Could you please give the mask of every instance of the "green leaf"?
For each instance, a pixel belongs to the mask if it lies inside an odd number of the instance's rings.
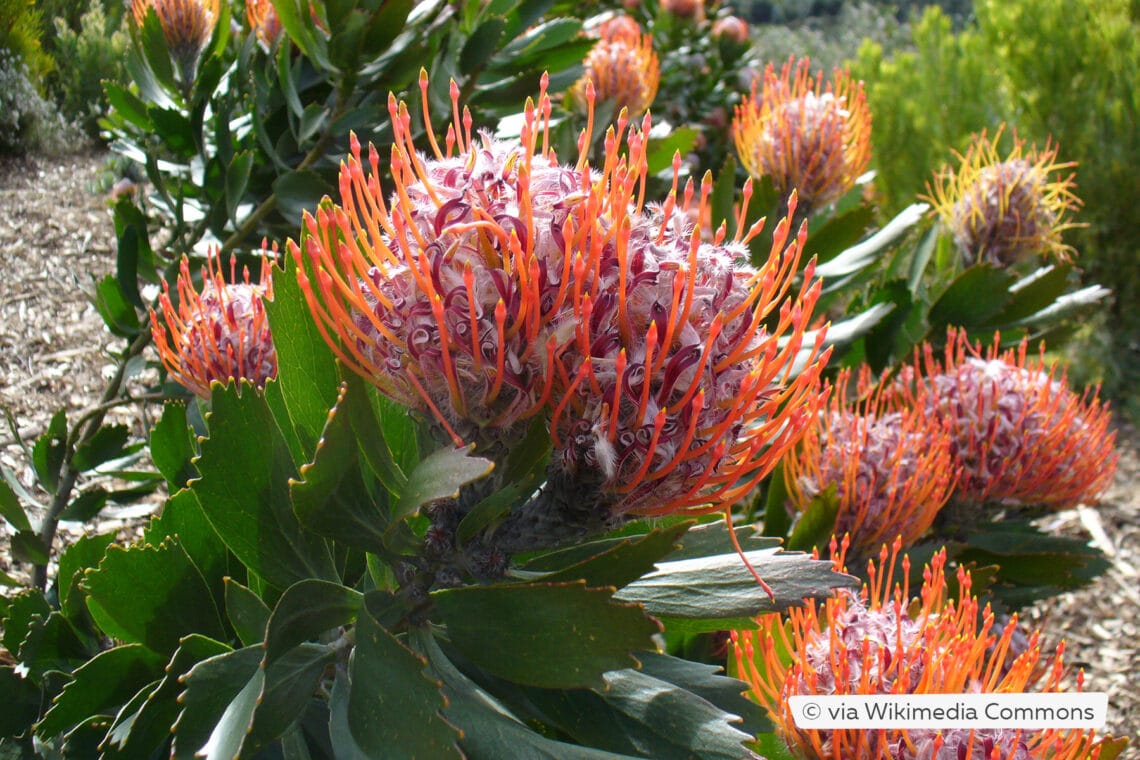
[[[507,26],[505,18],[497,16],[491,16],[474,29],[464,45],[459,56],[459,68],[462,73],[470,75],[485,64],[492,56]]]
[[[413,645],[428,656],[432,670],[443,683],[443,691],[447,705],[443,716],[462,731],[461,748],[466,756],[474,758],[497,758],[524,757],[530,760],[628,760],[628,756],[552,740],[533,731],[505,707],[501,702],[459,671],[442,652],[429,632],[415,628],[410,634]]]
[[[762,535],[751,525],[734,526],[735,544],[729,533],[722,515],[711,522],[694,527],[681,537],[681,548],[668,555],[667,559],[671,561],[704,557],[735,552],[737,542],[744,551],[779,548],[782,543],[778,538]]]
[[[24,531],[19,531],[11,536],[10,543],[12,557],[18,561],[41,566],[48,565],[50,558],[50,550],[41,536],[35,533]]]
[[[394,517],[400,519],[416,513],[421,506],[440,499],[457,497],[462,486],[488,476],[495,464],[487,459],[470,456],[474,446],[469,445],[463,448],[451,447],[442,448],[425,457],[409,475],[408,482],[400,495]]]
[[[107,327],[115,336],[132,338],[138,335],[141,329],[138,314],[124,294],[117,278],[111,273],[96,283],[94,301],[96,308]]]
[[[58,488],[60,471],[64,460],[67,436],[66,410],[60,408],[52,417],[47,429],[35,442],[32,452],[32,461],[39,482],[48,492],[54,494]]]
[[[254,152],[246,150],[236,153],[228,165],[225,177],[225,192],[227,213],[230,219],[236,223],[236,212],[245,195],[254,159]]]
[[[757,614],[784,610],[802,604],[803,598],[821,599],[831,595],[832,589],[857,585],[856,579],[834,572],[830,561],[812,560],[809,555],[770,549],[745,552],[748,562],[771,589],[774,597],[768,595],[736,553],[659,563],[658,570],[619,590],[614,599],[643,605],[646,612],[656,617],[665,619],[670,630],[692,632],[754,627]]]
[[[298,284],[294,260],[288,256],[285,270],[273,268],[274,300],[265,304],[278,361],[277,381],[289,413],[290,421],[302,443],[305,455],[311,458],[326,421],[328,411],[337,401],[340,381],[334,357],[314,321]],[[279,419],[279,424],[283,429],[286,423]]]
[[[112,107],[116,115],[137,127],[143,132],[150,132],[153,128],[146,112],[146,104],[123,85],[109,80],[104,80],[103,85],[108,104]]]
[[[179,679],[200,661],[223,654],[230,649],[223,644],[195,633],[184,639],[165,667],[164,677],[152,688],[144,688],[145,698],[140,704],[133,699],[116,717],[107,735],[107,742],[120,748],[122,757],[150,757],[169,741],[172,729],[181,709],[176,699],[183,690]]]
[[[176,538],[170,538],[158,546],[136,545],[126,548],[110,546],[97,570],[87,572],[83,584],[88,595],[87,604],[92,616],[106,634],[123,641],[140,643],[159,653],[174,651],[183,635],[199,633],[216,638],[225,638],[225,630],[213,597],[204,580]]]
[[[734,156],[729,154],[719,171],[715,180],[710,201],[711,219],[714,230],[718,228],[723,220],[727,225],[727,238],[731,240],[736,233],[736,216],[734,210],[734,205],[736,194],[736,161]]]
[[[777,734],[773,733],[763,733],[758,735],[755,742],[749,745],[754,749],[760,753],[760,755],[768,760],[796,760],[796,758],[789,749],[786,742]]]
[[[191,429],[187,420],[187,408],[185,403],[168,401],[164,404],[162,416],[151,431],[150,440],[150,450],[152,461],[170,485],[171,493],[183,488],[197,473],[190,461],[195,453]]]
[[[248,729],[249,738],[243,745],[243,750],[250,752],[265,746],[282,736],[301,715],[317,693],[325,670],[337,659],[337,652],[333,647],[315,644],[302,644],[286,652],[264,668],[265,677],[252,724]]]
[[[73,624],[59,612],[52,612],[45,617],[38,615],[33,616],[27,625],[26,635],[20,645],[16,659],[34,679],[40,679],[48,672],[54,670],[68,672],[79,666],[93,655],[85,638],[78,632]]]
[[[108,461],[124,456],[123,449],[129,438],[129,428],[121,423],[113,425],[105,425],[97,430],[93,436],[76,448],[72,463],[73,468],[80,472],[85,472],[101,465]]]
[[[546,583],[581,580],[591,587],[607,587],[620,588],[634,581],[653,570],[657,561],[679,547],[678,539],[694,524],[690,521],[655,530],[646,535],[624,539],[593,557],[565,568],[541,579]]]
[[[164,87],[173,89],[174,80],[169,48],[158,17],[152,6],[148,6],[144,21],[139,30],[140,45],[147,67],[158,82]],[[146,91],[142,91],[145,99],[153,100]]]
[[[0,694],[3,700],[4,708],[0,713],[0,739],[13,738],[26,731],[32,725],[39,713],[43,697],[40,688],[30,679],[17,674],[13,666],[0,666]]]
[[[948,326],[970,327],[982,325],[1000,313],[1011,299],[1009,289],[1014,281],[1013,274],[989,264],[980,264],[967,269],[953,281],[931,307],[928,316],[931,336],[942,336]]]
[[[225,604],[228,618],[243,645],[248,646],[262,642],[265,638],[266,630],[270,615],[270,610],[263,600],[247,587],[229,578],[225,578]]]
[[[207,585],[215,594],[215,600],[220,610],[223,606],[221,581],[228,571],[230,556],[225,545],[207,520],[194,492],[184,489],[168,499],[163,508],[161,516],[152,520],[144,532],[144,543],[158,545],[170,537],[176,537],[187,555],[198,570]]]
[[[771,729],[771,723],[764,708],[745,695],[750,689],[748,684],[738,679],[724,675],[722,667],[652,652],[643,652],[638,654],[641,665],[641,672],[676,685],[702,697],[719,708],[741,719],[741,729],[751,734]]]
[[[289,503],[288,484],[297,474],[287,446],[266,403],[249,384],[243,382],[240,393],[236,385],[215,386],[211,402],[213,412],[208,417],[210,436],[202,441],[197,467],[202,476],[190,484],[206,517],[229,548],[248,569],[282,590],[295,582],[310,578],[336,579],[336,570],[327,547],[321,539],[307,533],[297,521]]]
[[[45,740],[62,734],[93,716],[112,714],[142,686],[156,678],[163,661],[154,653],[135,643],[104,650],[72,673],[72,679],[57,697],[43,719],[35,727],[37,736]]]
[[[15,653],[19,651],[20,645],[24,639],[34,617],[45,618],[51,613],[51,609],[44,597],[43,593],[37,590],[27,589],[17,593],[10,598],[3,621],[3,633],[0,642],[8,652]]]
[[[30,522],[16,494],[6,481],[0,479],[0,516],[10,525],[18,531],[33,531]]]
[[[345,397],[351,393],[364,394],[362,383],[345,383],[336,404],[328,414],[328,419],[312,462],[301,467],[301,480],[291,482],[290,491],[294,511],[300,524],[314,533],[369,552],[382,552],[384,531],[390,519],[387,492],[382,489],[368,489],[363,481],[359,456],[360,448],[353,428],[367,427],[373,446],[387,449],[364,398],[352,403]]]
[[[829,261],[856,244],[863,236],[874,221],[875,214],[873,206],[861,204],[845,212],[829,218],[817,229],[811,230],[807,245],[807,254],[816,255],[820,263]]]
[[[195,664],[183,678],[185,688],[179,699],[182,709],[173,727],[174,745],[171,757],[180,760],[193,760],[208,744],[224,714],[229,710],[232,722],[236,722],[237,710],[247,705],[241,702],[235,710],[230,710],[235,698],[247,690],[252,691],[252,701],[260,694],[260,685],[250,686],[251,680],[259,676],[264,679],[264,672],[259,667],[264,649],[258,645],[212,656]]]
[[[299,224],[305,211],[311,211],[317,207],[323,197],[335,192],[316,171],[309,170],[295,170],[281,175],[273,182],[273,192],[276,196],[278,211],[287,219]],[[275,299],[277,295],[275,278]],[[276,344],[276,330],[274,336]]]
[[[684,156],[693,150],[699,136],[699,131],[691,127],[676,128],[666,137],[661,139],[651,138],[648,143],[646,159],[649,174],[653,175],[671,168],[674,156],[677,152]]]
[[[109,500],[110,494],[101,487],[96,487],[86,492],[79,494],[59,515],[60,521],[68,521],[85,522],[92,519],[99,513]]]
[[[767,485],[765,496],[765,514],[763,522],[763,532],[765,536],[781,538],[786,537],[791,524],[791,520],[786,506],[789,496],[785,478],[785,468],[781,466],[775,469]]]
[[[601,687],[603,671],[634,666],[633,651],[653,648],[652,637],[660,628],[635,605],[615,603],[612,589],[591,589],[581,582],[572,583],[501,586],[477,586],[437,591],[431,594],[447,627],[448,637],[456,649],[475,664],[493,674],[523,684],[551,688]]]
[[[358,592],[341,585],[317,580],[306,580],[294,584],[283,593],[268,621],[265,642],[265,660],[268,665],[284,653],[299,644],[337,627],[349,625],[355,617],[362,601],[362,595]]]
[[[912,258],[907,276],[907,288],[912,296],[916,296],[919,290],[919,286],[922,281],[922,277],[933,255],[939,236],[940,225],[935,224],[924,236],[916,249]]]
[[[394,40],[403,32],[409,15],[416,4],[413,0],[387,0],[380,6],[380,11],[373,16],[366,30],[362,45],[362,51],[366,57],[373,58],[388,50]]]
[[[203,756],[208,760],[233,760],[241,756],[243,745],[250,730],[266,678],[265,671],[259,668],[251,676],[247,682],[226,707],[210,734],[206,742],[195,754]]]
[[[356,629],[356,646],[351,665],[351,681],[346,708],[348,728],[354,744],[371,757],[421,757],[430,758],[461,757],[455,745],[460,735],[439,716],[445,705],[438,683],[431,680],[425,671],[426,660],[403,644],[380,624],[373,603],[379,597],[369,596],[361,610]]]
[[[814,548],[824,549],[834,532],[840,504],[838,499],[836,485],[832,482],[825,491],[811,501],[805,510],[800,514],[787,543],[789,549],[799,551],[810,551]]]
[[[107,547],[115,541],[114,533],[90,536],[82,536],[64,550],[60,557],[56,585],[61,610],[69,618],[76,620],[86,612],[85,601],[85,594],[80,586],[86,570],[97,566],[105,555]]]

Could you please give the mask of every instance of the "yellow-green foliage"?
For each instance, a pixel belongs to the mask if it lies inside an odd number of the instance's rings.
[[[853,74],[865,81],[873,119],[874,167],[878,174],[877,186],[887,212],[892,213],[913,202],[915,194],[923,192],[933,170],[951,158],[951,149],[964,150],[972,133],[997,125],[1008,110],[1003,80],[981,36],[973,32],[954,33],[950,18],[937,6],[929,6],[913,28],[914,49],[888,58],[879,44],[865,41],[853,66]]]
[[[955,34],[949,19],[936,8],[929,8],[913,29],[914,50],[888,58],[873,44],[864,44],[854,69],[865,80],[874,120],[874,157],[885,212],[910,203],[934,170],[951,159],[950,148],[963,150],[972,132],[1007,122],[1024,138],[1042,147],[1050,137],[1060,145],[1059,160],[1077,162],[1077,193],[1086,203],[1077,218],[1090,226],[1067,237],[1080,253],[1078,262],[1092,280],[1103,283],[1117,293],[1111,323],[1116,331],[1106,378],[1117,391],[1136,387],[1140,380],[1140,313],[1133,307],[1140,299],[1140,229],[1136,222],[1136,205],[1140,198],[1140,14],[1140,6],[1129,0],[976,0],[976,22]]]
[[[38,83],[52,70],[52,58],[41,49],[41,16],[32,0],[0,0],[0,50],[7,50],[26,66],[33,82]]]
[[[72,29],[62,17],[54,19],[56,35],[54,41],[56,71],[53,82],[61,108],[67,116],[80,122],[90,135],[97,134],[97,118],[104,115],[107,107],[103,89],[103,81],[125,82],[126,77],[125,60],[128,41],[127,20],[121,13],[118,19],[109,19],[101,2],[93,2],[80,19],[78,32]]]

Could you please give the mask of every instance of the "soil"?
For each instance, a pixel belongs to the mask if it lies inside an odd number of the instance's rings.
[[[93,281],[115,271],[115,237],[107,195],[94,190],[100,183],[107,154],[90,153],[51,159],[0,159],[0,277],[0,404],[11,416],[15,428],[0,422],[0,464],[35,493],[33,473],[21,441],[30,446],[61,406],[72,421],[97,403],[115,366],[110,355],[126,345],[107,331],[90,301]],[[1109,693],[1109,734],[1135,736],[1140,725],[1140,457],[1140,433],[1133,427],[1119,424],[1117,444],[1121,457],[1115,484],[1099,505],[1054,514],[1046,523],[1048,529],[1084,537],[1100,548],[1111,562],[1111,569],[1088,587],[1041,603],[1028,611],[1029,622],[1043,627],[1052,641],[1066,640],[1066,663],[1085,670],[1087,690]],[[116,531],[124,541],[136,532],[143,519],[162,504],[160,497],[129,505],[109,505],[94,522],[61,524],[56,550],[86,533]],[[141,401],[111,410],[108,420],[130,425],[134,436],[145,437],[157,407]],[[26,582],[29,568],[13,561],[9,551],[10,528],[0,523],[0,570]],[[142,396],[155,376],[150,369],[131,379],[126,386],[133,396]],[[1140,760],[1140,747],[1132,746],[1120,757]]]

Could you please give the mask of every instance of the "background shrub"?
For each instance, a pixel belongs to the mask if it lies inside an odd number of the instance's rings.
[[[36,88],[26,63],[7,50],[0,48],[0,153],[23,154],[29,152],[55,153],[65,151],[75,132],[63,120],[52,102],[44,98]]]
[[[103,88],[104,80],[121,82],[126,80],[125,60],[128,43],[127,22],[122,13],[109,14],[100,2],[93,2],[73,27],[66,17],[58,16],[53,19],[54,35],[52,39],[56,66],[52,79],[52,90],[63,113],[80,124],[86,133],[94,138],[98,133],[98,119],[106,114],[108,107]]]

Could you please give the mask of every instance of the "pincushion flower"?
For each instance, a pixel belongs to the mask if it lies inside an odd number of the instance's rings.
[[[726,244],[724,226],[709,244],[687,220],[693,215],[710,228],[711,179],[678,195],[680,158],[676,156],[674,188],[661,207],[645,208],[647,116],[632,128],[624,112],[606,134],[604,165],[592,169],[587,158],[595,94],[588,82],[588,126],[579,139],[580,161],[574,166],[560,165],[546,144],[550,105],[544,79],[538,103],[527,102],[521,138],[514,142],[472,139],[470,116],[459,117],[458,88],[453,86],[453,120],[443,152],[429,132],[434,159],[414,152],[407,108],[391,99],[390,110],[397,139],[390,156],[394,188],[386,195],[379,185],[379,151],[369,149],[370,174],[365,173],[357,144],[341,171],[341,205],[325,200],[314,216],[306,215],[301,244],[290,244],[302,290],[327,341],[343,361],[390,397],[432,416],[457,441],[475,442],[478,451],[499,461],[538,417],[549,426],[554,445],[544,486],[494,530],[494,546],[470,540],[466,547],[488,551],[464,567],[491,574],[504,555],[600,530],[637,514],[716,509],[760,480],[798,437],[822,402],[814,382],[825,359],[820,330],[798,377],[792,371],[820,287],[809,266],[793,289],[806,234],[803,228],[792,243],[787,219],[777,228],[771,260],[758,270],[751,268],[745,243],[760,230],[757,224]],[[471,503],[463,494],[454,506],[435,509],[434,525],[446,533]],[[432,545],[451,546],[450,539],[435,532]],[[426,73],[420,80],[426,104]]]
[[[627,17],[617,17],[600,25],[597,30],[600,38],[583,61],[584,74],[569,90],[569,100],[579,112],[585,113],[592,105],[586,97],[587,82],[592,82],[598,100],[614,100],[617,110],[628,109],[631,116],[639,116],[648,110],[656,96],[660,78],[660,67],[651,35],[642,33],[637,24],[619,20]]]
[[[1062,241],[1062,232],[1077,225],[1067,220],[1067,214],[1080,206],[1080,201],[1073,192],[1073,173],[1064,174],[1077,164],[1057,162],[1057,146],[1048,144],[1040,152],[1015,137],[1012,151],[1003,159],[999,153],[998,145],[1003,129],[999,129],[991,141],[984,132],[975,138],[964,155],[958,155],[959,168],[945,167],[935,175],[933,185],[928,184],[929,200],[952,233],[956,245],[966,266],[985,261],[1003,267],[1039,255],[1050,255],[1061,261],[1068,260],[1074,251]]]
[[[713,24],[711,31],[714,38],[723,37],[739,45],[746,45],[749,40],[749,28],[746,21],[736,16],[729,15],[718,18]]]
[[[283,32],[283,28],[274,6],[271,0],[246,0],[247,20],[251,31],[255,34],[260,45],[267,50],[273,49]]]
[[[197,396],[208,399],[213,381],[245,380],[260,388],[277,374],[277,360],[263,301],[273,296],[269,258],[263,255],[260,276],[256,283],[251,282],[248,269],[243,269],[242,280],[236,280],[236,262],[231,258],[230,281],[226,282],[218,253],[212,252],[201,272],[202,286],[200,291],[195,288],[187,258],[182,258],[177,285],[177,307],[171,296],[169,285],[164,282],[164,291],[159,300],[162,316],[151,310],[151,330],[159,355],[170,376]]]
[[[903,556],[901,585],[892,576],[902,542],[896,539],[890,552],[883,545],[878,562],[867,562],[868,582],[858,594],[844,590],[820,606],[813,599],[786,616],[764,615],[757,619],[759,630],[732,632],[733,652],[738,676],[751,684],[750,696],[767,708],[781,736],[795,756],[804,760],[963,760],[1088,760],[1101,754],[1093,731],[981,729],[956,731],[885,729],[803,729],[795,724],[787,698],[800,695],[951,694],[1005,692],[1064,692],[1063,641],[1050,656],[1044,652],[1040,631],[1031,631],[1026,650],[1015,656],[1010,649],[1017,627],[1016,616],[999,634],[994,631],[994,613],[970,594],[971,576],[964,568],[957,569],[957,597],[949,595],[945,569],[946,551],[939,551],[924,570],[920,596],[912,602],[903,595],[909,584],[910,561]],[[834,562],[841,570],[847,541]],[[1083,672],[1075,678],[1078,692],[1083,689]]]
[[[195,75],[199,58],[211,39],[220,16],[220,0],[131,0],[132,13],[138,27],[142,28],[149,11],[153,8],[159,22],[172,59],[176,63],[183,87],[188,87]]]
[[[871,381],[870,369],[864,366],[858,375],[855,403],[848,403],[849,370],[840,374],[828,410],[820,415],[804,437],[795,454],[785,459],[785,477],[791,507],[802,512],[829,487],[835,486],[838,508],[835,533],[851,535],[852,546],[858,556],[868,556],[884,543],[900,536],[905,546],[913,543],[929,528],[938,512],[949,498],[954,481],[948,429],[928,417],[924,409],[907,407]]]
[[[736,106],[732,130],[738,153],[746,170],[755,178],[769,177],[782,198],[796,190],[805,212],[832,203],[853,187],[857,178],[866,171],[870,158],[871,119],[862,82],[853,80],[846,72],[836,69],[831,81],[824,83],[821,73],[813,77],[810,72],[810,61],[806,57],[797,63],[791,57],[778,74],[770,63],[764,72],[762,92],[758,93],[758,80],[753,81],[751,93]]]
[[[447,134],[444,154],[428,126],[432,155],[428,158],[415,151],[407,107],[390,97],[389,108],[396,140],[389,155],[394,187],[388,200],[379,183],[380,151],[369,145],[367,175],[359,143],[352,137],[352,154],[340,170],[340,206],[326,200],[313,215],[306,213],[300,246],[290,242],[301,286],[321,330],[342,361],[401,404],[433,414],[453,439],[477,443],[492,453],[515,434],[518,424],[545,409],[552,388],[554,356],[568,293],[570,258],[564,254],[567,219],[576,213],[588,175],[558,164],[549,150],[536,107],[530,102],[524,136],[515,144],[472,135],[470,115],[459,116],[458,87],[452,83],[454,121]],[[540,106],[545,121],[551,113],[544,82]],[[420,82],[427,115],[427,76],[423,71]],[[541,132],[544,149],[535,150]]]
[[[1001,351],[998,347],[999,335],[985,354],[979,347],[970,345],[964,332],[951,331],[942,361],[936,360],[929,345],[924,350],[922,366],[916,366],[913,405],[949,425],[952,455],[959,468],[953,499],[960,502],[1043,506],[1058,509],[1096,501],[1112,482],[1118,460],[1108,409],[1100,402],[1096,388],[1079,396],[1067,387],[1065,372],[1046,367],[1043,358],[1029,359],[1025,340],[1015,349]]]

